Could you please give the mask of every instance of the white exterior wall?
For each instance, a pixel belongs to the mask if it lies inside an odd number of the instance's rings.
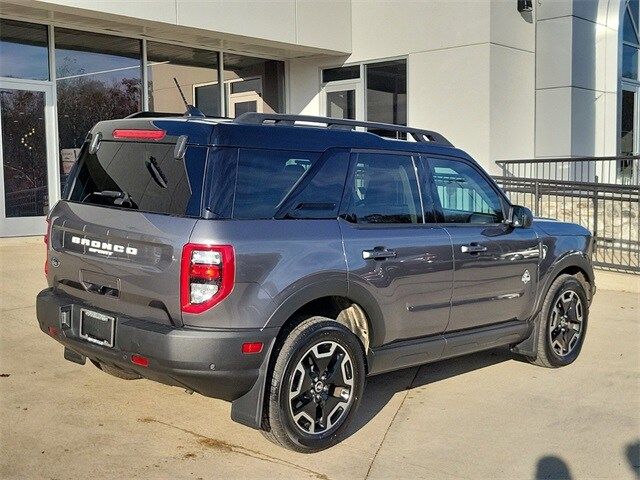
[[[534,153],[534,27],[531,19],[517,11],[515,2],[464,1],[412,2],[353,0],[352,5],[352,55],[343,57],[290,60],[288,109],[290,113],[321,114],[319,97],[320,71],[322,67],[403,57],[407,58],[408,80],[408,125],[440,131],[457,146],[467,151],[491,171],[497,172],[493,161],[497,159],[532,157]]]
[[[541,3],[537,16],[536,74],[536,102],[535,151],[536,157],[587,156],[617,155],[618,107],[619,18],[622,0],[548,0]]]

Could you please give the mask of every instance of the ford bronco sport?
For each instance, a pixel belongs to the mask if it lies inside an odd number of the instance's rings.
[[[314,452],[332,446],[343,437],[364,393],[365,377],[504,345],[545,368],[570,365],[580,352],[586,333],[589,306],[595,290],[591,258],[593,239],[588,231],[577,225],[533,218],[529,210],[512,203],[473,159],[435,132],[387,124],[288,115],[248,113],[232,120],[142,112],[121,120],[99,122],[91,131],[70,176],[63,197],[48,215],[46,275],[49,287],[37,296],[37,316],[41,329],[63,345],[65,358],[83,365],[88,358],[98,369],[124,379],[146,378],[232,402],[232,419],[262,431],[275,443],[300,452]]]

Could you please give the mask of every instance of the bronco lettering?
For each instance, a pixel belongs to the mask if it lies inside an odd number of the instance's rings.
[[[138,254],[138,248],[116,244],[112,244],[108,242],[101,242],[97,240],[93,240],[76,236],[72,236],[71,240],[72,243],[90,247],[87,251],[94,253],[110,256],[114,253],[125,253],[134,256]]]

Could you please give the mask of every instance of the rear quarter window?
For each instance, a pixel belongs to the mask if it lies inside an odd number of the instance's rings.
[[[292,151],[239,149],[238,166],[232,216],[236,219],[269,219],[273,217],[277,209],[305,174],[318,159],[319,154],[315,153]]]
[[[83,148],[67,197],[69,201],[115,208],[131,209],[161,214],[199,217],[201,212],[202,187],[207,153],[207,148],[188,146],[184,159],[176,160],[173,155],[175,145],[169,144],[102,141],[96,154],[90,154],[87,148]]]

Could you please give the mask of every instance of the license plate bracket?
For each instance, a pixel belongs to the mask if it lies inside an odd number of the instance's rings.
[[[80,309],[80,327],[79,336],[84,339],[90,342],[98,345],[112,348],[114,346],[115,330],[115,317],[106,315],[101,313],[86,309]]]

